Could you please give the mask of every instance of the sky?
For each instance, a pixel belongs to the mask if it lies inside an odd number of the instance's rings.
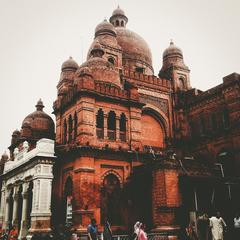
[[[150,0],[146,1],[138,0],[94,0],[0,0],[0,81],[1,85],[0,104],[1,113],[0,136],[0,155],[4,152],[10,144],[12,132],[16,129],[20,129],[22,121],[27,115],[35,110],[36,101],[41,97],[45,106],[44,110],[54,118],[52,114],[52,105],[57,95],[56,86],[58,82],[62,63],[71,56],[80,64],[85,61],[86,55],[94,36],[94,30],[97,24],[110,17],[113,11],[119,5],[125,12],[129,20],[127,27],[142,36],[147,42],[152,52],[155,75],[157,75],[162,65],[162,53],[169,45],[170,39],[183,50],[185,64],[191,69],[190,79],[192,87],[205,90],[221,83],[223,77],[233,72],[240,72],[240,26],[240,0],[163,0]]]

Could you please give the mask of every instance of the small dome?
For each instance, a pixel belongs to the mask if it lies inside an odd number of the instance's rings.
[[[82,67],[79,72],[79,75],[82,76],[88,75],[91,76],[91,72],[89,68],[90,67],[84,66],[86,67]]]
[[[51,117],[43,111],[44,106],[42,100],[40,99],[37,103],[35,107],[36,107],[36,111],[30,114],[23,120],[22,125],[21,137],[23,137],[27,138],[30,137],[31,139],[38,140],[42,138],[45,138],[54,139],[54,132],[55,126],[54,128],[54,123]],[[28,133],[25,137],[25,134],[27,132],[23,130],[27,128],[31,130],[31,136],[29,136],[29,130],[27,133]]]
[[[104,35],[106,34],[111,35],[116,37],[116,32],[114,26],[105,19],[104,21],[97,25],[97,27],[95,29],[95,37],[99,36],[100,35]]]
[[[6,151],[2,154],[1,159],[0,163],[1,161],[1,163],[5,163],[9,158],[9,156]]]
[[[180,56],[182,59],[183,55],[182,50],[173,43],[173,40],[172,42],[171,40],[170,45],[163,53],[163,58],[165,58],[169,56],[176,55]]]
[[[77,70],[79,66],[78,65],[76,61],[70,56],[68,60],[67,60],[62,64],[61,69],[62,71],[67,70]]]
[[[19,136],[20,135],[20,131],[17,129],[13,131],[12,136]]]
[[[120,15],[125,16],[125,13],[118,5],[117,9],[114,10],[112,14],[112,16],[119,16]]]

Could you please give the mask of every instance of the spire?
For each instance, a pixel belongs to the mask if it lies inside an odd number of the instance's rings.
[[[44,106],[42,101],[41,98],[40,98],[35,106],[37,111],[43,111]]]

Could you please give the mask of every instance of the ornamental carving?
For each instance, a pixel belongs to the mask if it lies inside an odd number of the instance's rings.
[[[168,105],[168,101],[167,100],[162,98],[158,98],[153,96],[142,94],[140,96],[140,101],[146,104],[150,104],[155,106],[160,109],[167,115],[168,115],[169,109]]]

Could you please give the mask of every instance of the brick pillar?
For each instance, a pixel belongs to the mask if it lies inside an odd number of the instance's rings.
[[[179,227],[176,221],[176,211],[180,204],[181,199],[180,198],[178,182],[178,175],[177,170],[161,169],[154,169],[153,174],[152,202],[153,220],[154,229],[152,231],[156,232],[169,231],[173,232],[179,230]],[[176,239],[176,236],[171,236],[171,239]]]

